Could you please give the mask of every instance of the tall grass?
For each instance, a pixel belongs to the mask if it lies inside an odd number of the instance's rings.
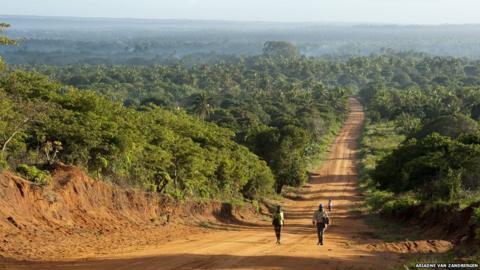
[[[367,206],[371,212],[377,212],[386,211],[391,212],[398,208],[404,208],[412,204],[416,204],[417,200],[410,195],[405,195],[401,197],[397,197],[394,193],[377,189],[376,185],[370,174],[375,168],[377,162],[392,152],[399,144],[405,140],[405,136],[398,134],[394,121],[374,123],[367,121],[364,127],[364,130],[360,139],[360,160],[359,164],[360,184],[361,189],[365,196]]]

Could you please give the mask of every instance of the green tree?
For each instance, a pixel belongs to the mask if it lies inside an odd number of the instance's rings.
[[[267,41],[264,45],[263,52],[265,56],[267,56],[277,58],[281,57],[286,58],[294,59],[299,57],[300,54],[298,48],[297,48],[292,44],[288,42],[282,41]]]
[[[206,93],[202,92],[203,93],[198,93],[192,96],[192,101],[191,105],[192,107],[192,111],[197,115],[203,120],[204,120],[209,117],[212,110],[212,106],[211,103],[212,99],[208,97]]]
[[[15,45],[16,43],[16,41],[11,39],[7,37],[2,35],[6,29],[10,27],[10,24],[4,23],[0,23],[0,45]]]

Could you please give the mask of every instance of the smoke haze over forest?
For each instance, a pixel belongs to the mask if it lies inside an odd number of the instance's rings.
[[[299,48],[301,54],[308,56],[323,57],[339,57],[364,56],[381,53],[390,50],[399,52],[412,51],[441,56],[480,58],[480,25],[402,25],[380,24],[326,23],[289,23],[189,20],[125,19],[19,16],[0,16],[0,21],[8,22],[13,26],[5,32],[11,37],[19,40],[18,46],[2,47],[0,51],[8,62],[14,64],[53,64],[57,65],[81,63],[98,64],[135,64],[172,63],[180,61],[194,62],[221,59],[225,56],[244,56],[261,54],[264,43],[271,40],[282,40],[290,42]]]

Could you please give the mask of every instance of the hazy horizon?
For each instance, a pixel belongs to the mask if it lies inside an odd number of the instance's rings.
[[[199,20],[253,22],[321,23],[405,24],[435,25],[442,24],[480,24],[480,18],[477,14],[480,9],[480,2],[473,0],[331,0],[286,0],[282,1],[268,0],[257,1],[253,0],[233,0],[229,1],[215,0],[165,0],[160,2],[152,0],[91,0],[77,1],[47,0],[35,3],[30,0],[18,0],[14,2],[2,3],[2,16],[35,16],[58,17],[98,18],[113,19],[150,19],[173,20]]]
[[[302,24],[321,25],[336,25],[341,26],[343,25],[350,26],[348,25],[383,26],[457,26],[480,25],[480,22],[462,23],[405,23],[383,22],[379,22],[371,21],[373,22],[352,21],[348,22],[340,21],[279,21],[257,20],[252,20],[214,19],[200,19],[178,18],[149,18],[127,17],[115,17],[93,16],[68,16],[56,15],[48,16],[50,15],[14,14],[0,14],[0,22],[9,22],[3,20],[10,18],[23,18],[42,19],[40,18],[52,19],[81,20],[86,19],[112,21],[118,20],[121,21],[169,21],[213,22],[218,22],[254,24],[273,24],[271,25],[280,24],[289,24],[298,25]]]

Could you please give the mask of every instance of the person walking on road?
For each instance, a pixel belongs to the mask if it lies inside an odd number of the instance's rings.
[[[328,211],[331,212],[333,208],[333,202],[331,198],[329,198],[328,203]]]
[[[313,226],[317,228],[318,241],[317,245],[323,245],[324,236],[324,232],[330,222],[329,217],[327,213],[324,209],[323,204],[320,204],[318,210],[315,211],[312,220]]]
[[[282,227],[283,227],[284,223],[284,214],[280,205],[278,205],[276,210],[274,214],[273,215],[272,224],[274,227],[276,238],[277,239],[276,244],[280,244]]]

